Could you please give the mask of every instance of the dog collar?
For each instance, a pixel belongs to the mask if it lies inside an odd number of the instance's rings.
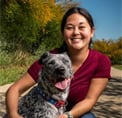
[[[60,109],[58,108],[64,107],[65,103],[63,100],[57,100],[53,98],[51,97],[53,96],[50,96],[46,93],[42,91],[40,87],[36,87],[36,90],[39,95],[44,99],[51,103],[52,104],[57,108]]]

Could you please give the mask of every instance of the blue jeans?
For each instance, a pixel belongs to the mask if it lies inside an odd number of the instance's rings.
[[[94,114],[92,112],[88,112],[83,115],[79,117],[81,118],[96,118]]]

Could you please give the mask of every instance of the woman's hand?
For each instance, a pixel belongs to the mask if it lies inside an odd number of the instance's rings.
[[[57,117],[58,118],[67,118],[69,117],[65,114],[62,114]]]

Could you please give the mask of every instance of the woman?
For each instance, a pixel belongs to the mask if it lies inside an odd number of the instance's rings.
[[[72,62],[72,67],[74,72],[74,76],[71,83],[70,91],[68,99],[67,111],[63,114],[58,116],[57,118],[95,118],[95,116],[89,111],[92,109],[102,92],[105,88],[107,84],[110,77],[110,68],[111,66],[109,58],[103,54],[97,51],[90,48],[91,42],[95,32],[94,23],[92,18],[88,11],[83,8],[75,7],[73,7],[66,12],[62,20],[61,27],[61,31],[64,38],[64,44],[59,49],[55,49],[51,52],[54,53],[60,53],[64,51],[67,51]],[[11,118],[22,118],[17,112],[18,102],[19,96],[25,91],[31,87],[35,84],[36,84],[38,77],[38,73],[41,66],[38,63],[38,59],[37,61],[32,64],[32,65],[24,75],[9,88],[6,94],[6,101],[7,111],[10,117]]]

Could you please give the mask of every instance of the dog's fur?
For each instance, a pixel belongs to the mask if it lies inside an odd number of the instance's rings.
[[[66,102],[66,101],[68,94],[70,83],[70,81],[69,80],[66,87],[63,89],[59,87],[59,88],[56,87],[56,83],[63,81],[67,81],[65,78],[70,78],[71,81],[71,79],[73,74],[72,73],[71,61],[70,60],[67,54],[68,53],[60,54],[52,54],[48,52],[41,56],[41,58],[39,62],[44,65],[43,66],[40,72],[37,86],[33,87],[28,94],[21,98],[19,102],[19,114],[20,114],[25,118],[56,118],[57,116],[58,115],[64,112],[64,106],[57,108],[52,104],[46,100],[38,93],[37,88],[53,98],[57,100],[61,100]],[[59,84],[59,86],[63,86],[61,85]],[[58,87],[58,84],[57,85]]]

